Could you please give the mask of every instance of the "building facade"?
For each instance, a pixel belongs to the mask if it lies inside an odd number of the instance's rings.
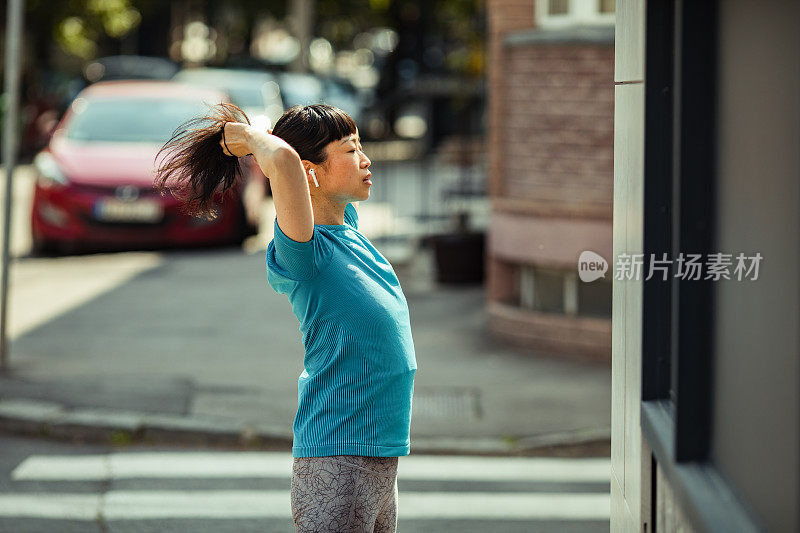
[[[612,248],[614,2],[601,1],[586,10],[585,2],[517,0],[490,0],[488,6],[488,185],[491,210],[486,249],[487,312],[490,332],[498,338],[549,353],[609,361],[611,352],[611,282],[609,277],[589,283],[579,281],[577,266],[580,254],[587,249],[609,258]]]
[[[795,532],[800,530],[800,333],[800,70],[800,4],[787,0],[753,1],[619,0],[617,7],[616,30],[613,255],[614,269],[613,290],[611,531],[644,531]],[[648,274],[652,265],[668,266],[649,278],[627,267],[639,255]]]

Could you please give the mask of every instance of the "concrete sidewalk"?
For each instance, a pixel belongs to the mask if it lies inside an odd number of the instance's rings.
[[[296,379],[302,368],[302,350],[297,324],[285,298],[270,291],[263,273],[263,250],[248,254],[230,250],[167,254],[163,264],[15,339],[12,373],[0,377],[0,431],[118,443],[167,442],[286,449],[291,445],[291,423],[296,407]],[[559,454],[608,455],[610,435],[610,365],[565,360],[493,341],[486,328],[484,286],[455,287],[435,284],[431,252],[422,248],[415,255],[376,242],[394,265],[409,304],[418,365],[412,425],[412,453]],[[209,296],[207,279],[224,279],[217,273],[225,271],[237,286],[215,288]],[[178,313],[194,313],[172,329],[169,320]],[[238,341],[229,353],[220,353],[227,337]],[[206,326],[210,316],[221,324],[219,330]],[[185,284],[173,294],[176,279]]]

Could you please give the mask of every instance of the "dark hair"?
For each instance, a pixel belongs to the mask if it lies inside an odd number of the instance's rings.
[[[184,203],[187,211],[194,215],[204,215],[208,218],[216,218],[217,212],[212,207],[212,200],[222,183],[221,194],[224,195],[242,175],[239,158],[225,155],[219,145],[222,138],[222,127],[227,122],[251,122],[241,109],[231,103],[220,103],[211,107],[211,112],[205,116],[194,118],[180,125],[156,155],[156,162],[162,154],[166,155],[157,166],[154,186],[163,196],[168,191]]]
[[[223,195],[243,176],[239,158],[225,155],[219,145],[224,122],[250,122],[244,112],[233,104],[222,103],[212,106],[212,114],[189,120],[174,131],[172,137],[158,152],[156,160],[164,153],[165,157],[158,166],[156,172],[155,187],[164,195],[168,190],[186,206],[187,211],[195,215],[203,214],[214,219],[213,199],[218,192]],[[342,110],[328,104],[294,105],[280,117],[272,129],[272,134],[283,139],[297,152],[300,158],[323,166],[327,163],[326,145],[356,132],[357,128],[353,119]]]

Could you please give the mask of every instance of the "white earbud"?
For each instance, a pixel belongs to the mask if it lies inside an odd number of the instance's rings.
[[[309,171],[311,175],[316,187],[319,187],[319,184],[316,177],[314,169],[309,169]]]

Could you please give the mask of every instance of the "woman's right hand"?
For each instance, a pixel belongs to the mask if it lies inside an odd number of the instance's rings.
[[[226,122],[224,126],[223,136],[219,143],[225,155],[243,157],[252,153],[252,150],[249,144],[248,128],[252,128],[249,124],[241,122]],[[267,132],[271,134],[272,128]]]

